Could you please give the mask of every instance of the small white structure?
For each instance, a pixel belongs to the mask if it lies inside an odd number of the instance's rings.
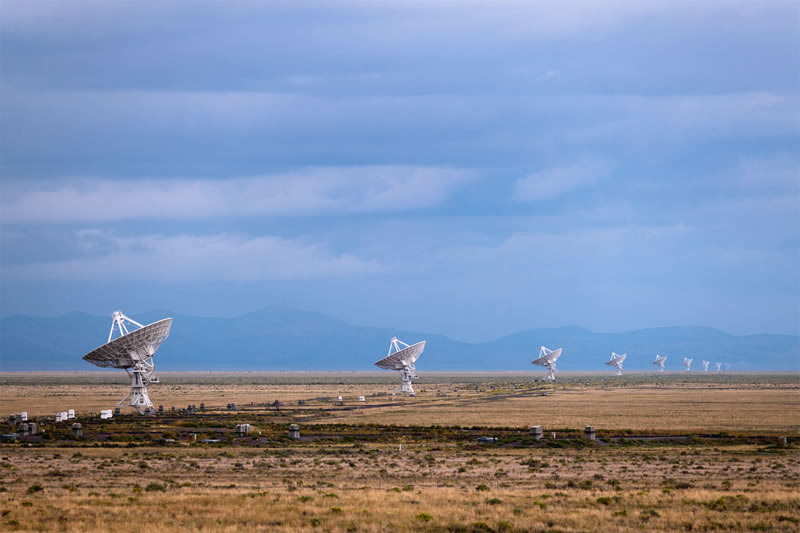
[[[544,378],[549,381],[555,381],[556,360],[559,358],[562,352],[562,347],[555,350],[551,350],[543,346],[541,346],[538,358],[530,362],[535,365],[547,367],[547,374]]]
[[[614,352],[611,352],[611,356],[608,362],[605,363],[606,365],[616,367],[616,376],[622,376],[623,363],[627,356],[627,354],[623,354],[619,355]]]
[[[67,413],[68,413],[68,419],[74,419],[75,417],[75,413],[74,409],[69,409]]]
[[[154,412],[153,404],[148,395],[147,386],[158,381],[154,374],[153,356],[163,341],[168,337],[173,318],[167,318],[145,326],[124,315],[121,311],[113,311],[112,316],[112,324],[108,337],[107,343],[86,354],[83,359],[99,367],[125,369],[131,379],[131,391],[118,405],[129,405],[137,409],[140,414]],[[118,337],[112,340],[115,331],[118,331]],[[128,325],[139,328],[129,330]]]
[[[25,411],[24,411],[20,413],[19,412],[18,419],[23,422],[27,422],[28,418],[28,413]]]
[[[658,371],[662,373],[664,372],[665,362],[667,360],[667,356],[662,356],[657,354],[655,360],[651,363],[654,365],[658,367],[659,369]]]
[[[396,337],[393,337],[390,342],[390,346],[387,356],[373,364],[379,368],[400,371],[402,375],[401,384],[393,392],[393,394],[400,392],[412,396],[416,396],[412,385],[412,380],[417,378],[415,367],[415,362],[421,355],[425,347],[426,341],[422,341],[410,346]]]
[[[365,402],[365,396],[359,396],[359,402]]]
[[[113,417],[112,409],[105,409],[100,411],[100,418],[104,420],[109,419]]]
[[[711,361],[703,360],[701,362],[703,369],[704,372],[707,372],[709,368],[710,362]]]
[[[299,425],[297,424],[290,424],[289,429],[288,435],[290,439],[297,440],[301,439],[300,438],[300,434]]]
[[[235,426],[235,431],[238,436],[243,436],[249,434],[252,430],[252,426],[249,424],[239,424]]]
[[[693,358],[689,358],[685,357],[683,359],[683,363],[686,372],[690,372],[691,370],[691,365],[693,361]]]

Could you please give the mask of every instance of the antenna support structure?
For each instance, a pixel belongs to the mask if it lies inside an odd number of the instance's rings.
[[[662,356],[657,354],[655,360],[651,363],[654,365],[658,367],[658,372],[662,373],[664,372],[665,362],[667,360],[667,356]]]
[[[400,393],[411,396],[415,396],[415,392],[412,384],[412,380],[417,378],[415,363],[424,350],[426,341],[422,341],[413,345],[409,345],[395,337],[392,337],[387,355],[382,359],[374,364],[378,367],[401,372],[401,384],[394,390],[392,394]]]
[[[406,394],[410,396],[415,396],[415,392],[413,389],[412,380],[417,378],[415,366],[414,362],[411,362],[403,367],[401,371],[402,379],[401,383],[395,390],[393,394],[399,393]],[[394,353],[398,353],[411,346],[396,338],[398,337],[392,337],[387,357],[390,356]]]
[[[164,319],[149,325],[145,326],[125,315],[120,311],[113,311],[112,316],[112,323],[106,343],[83,357],[87,361],[98,366],[124,369],[131,380],[131,390],[116,406],[132,406],[141,414],[154,413],[154,406],[149,397],[147,386],[160,382],[155,375],[153,357],[162,342],[168,337],[172,322],[171,318]]]
[[[685,369],[686,373],[691,371],[691,366],[694,358],[690,358],[684,357],[683,362]]]
[[[541,346],[538,358],[531,362],[532,364],[546,367],[547,373],[544,379],[551,381],[555,381],[556,360],[560,357],[563,348],[559,348],[555,350],[551,350],[543,346]]]
[[[611,352],[610,358],[606,365],[613,366],[616,370],[616,376],[622,376],[623,363],[627,356],[627,354],[616,354],[615,352]]]

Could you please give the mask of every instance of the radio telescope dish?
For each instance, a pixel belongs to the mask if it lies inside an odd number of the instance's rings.
[[[683,359],[683,363],[687,372],[691,372],[691,365],[693,361],[693,358],[689,358],[685,357]]]
[[[546,367],[548,372],[544,379],[551,381],[555,381],[556,360],[559,358],[562,352],[562,347],[555,350],[551,350],[542,345],[539,353],[539,357],[531,362],[532,364]]]
[[[701,364],[702,362],[703,371],[707,372],[709,368],[710,361],[702,360]]]
[[[421,355],[425,347],[426,341],[422,341],[413,345],[409,345],[393,336],[390,342],[390,346],[387,356],[375,363],[379,368],[400,371],[402,375],[402,382],[395,390],[393,394],[400,392],[411,396],[415,396],[412,384],[412,380],[417,378],[415,370],[415,362]]]
[[[107,343],[86,354],[83,359],[99,367],[125,369],[131,379],[131,392],[117,404],[117,406],[128,405],[136,408],[140,414],[153,411],[153,406],[147,391],[147,386],[152,383],[157,383],[158,379],[154,374],[153,356],[163,341],[168,337],[173,318],[167,318],[144,326],[128,317],[120,311],[113,311],[112,316],[112,324]],[[116,330],[119,336],[112,340]],[[138,328],[129,330],[130,325]]]
[[[657,354],[655,360],[651,363],[659,367],[659,372],[663,373],[664,371],[665,361],[667,360],[667,356],[662,356]]]
[[[623,363],[627,356],[627,354],[623,354],[619,355],[612,351],[609,361],[604,364],[615,367],[617,376],[621,376],[623,367],[622,363]]]
[[[715,362],[715,368],[718,373],[721,373],[722,369],[722,363],[720,362]]]

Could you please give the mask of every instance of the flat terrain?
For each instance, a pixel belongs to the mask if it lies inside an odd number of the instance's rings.
[[[709,375],[668,374],[663,376],[633,374],[621,377],[568,375],[555,384],[543,384],[524,374],[470,374],[425,376],[416,386],[418,394],[415,398],[391,397],[396,381],[394,373],[268,373],[260,374],[162,374],[162,383],[149,389],[153,403],[168,408],[204,404],[209,409],[225,407],[229,402],[248,409],[262,409],[278,400],[283,408],[277,420],[324,421],[351,424],[442,425],[516,427],[539,425],[552,428],[581,428],[587,425],[618,430],[703,433],[725,431],[736,433],[796,435],[800,426],[800,376],[794,373]],[[124,372],[109,374],[0,374],[0,413],[26,411],[33,415],[49,415],[72,408],[84,414],[114,407],[129,389]],[[345,404],[339,406],[335,400],[342,395]],[[365,402],[358,402],[359,396],[365,396]]]
[[[417,398],[392,398],[393,374],[168,374],[150,391],[155,403],[165,405],[164,413],[152,417],[124,414],[105,422],[87,413],[113,407],[127,389],[119,375],[1,374],[0,413],[26,410],[46,432],[0,446],[0,529],[40,531],[173,531],[177,529],[212,531],[498,531],[797,531],[800,527],[800,448],[798,444],[800,381],[796,374],[700,376],[682,375],[566,376],[555,385],[534,382],[528,374],[429,375],[417,385]],[[84,435],[73,436],[70,423],[57,424],[47,419],[52,412],[76,408]],[[536,441],[527,429],[535,423],[545,427],[545,439]],[[288,439],[288,423],[300,423],[301,441]],[[253,425],[252,433],[237,437],[233,427],[244,422]],[[597,441],[585,440],[582,427],[591,424],[597,428]],[[203,402],[205,409],[192,412],[180,409]],[[786,447],[778,446],[777,434],[790,437]],[[3,422],[0,433],[14,430]]]

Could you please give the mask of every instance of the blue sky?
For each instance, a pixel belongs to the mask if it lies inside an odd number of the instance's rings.
[[[443,333],[462,340],[484,340],[527,328],[577,324],[600,332],[673,325],[711,325],[735,334],[762,332],[800,333],[800,6],[794,1],[668,2],[206,2],[0,2],[0,313],[55,315],[74,310],[103,314],[120,307],[129,315],[157,308],[198,315],[230,316],[278,303],[325,312],[355,323]]]

